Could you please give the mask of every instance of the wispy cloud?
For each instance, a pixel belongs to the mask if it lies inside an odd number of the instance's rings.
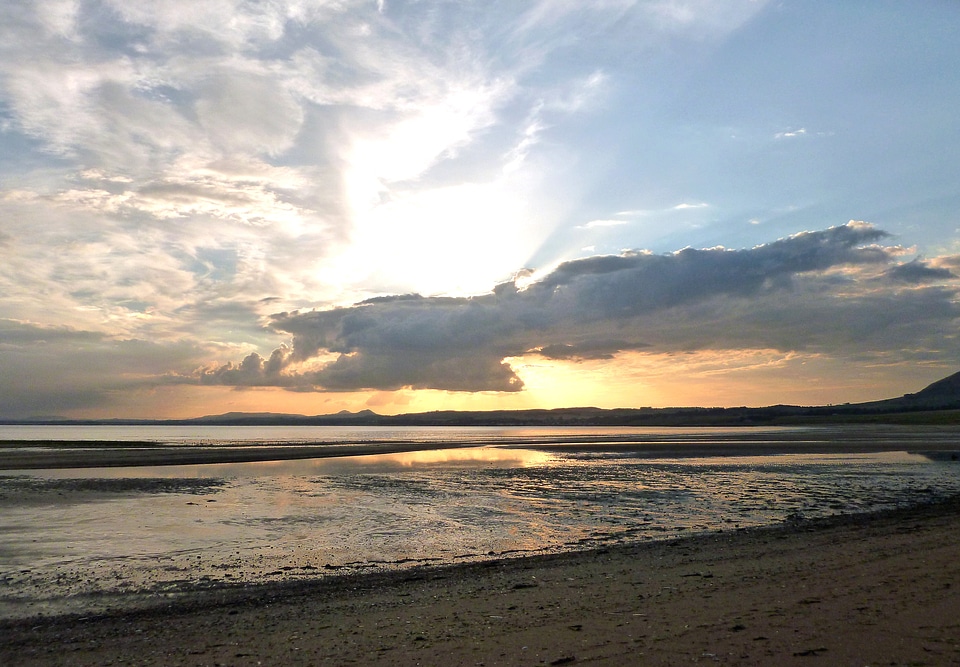
[[[801,137],[807,134],[807,130],[803,127],[793,130],[785,131],[776,133],[774,136],[776,139],[793,138]]]
[[[1,10],[0,78],[6,111],[5,126],[35,140],[45,154],[55,156],[39,187],[24,181],[15,196],[20,217],[38,219],[57,209],[75,212],[72,235],[124,246],[142,239],[146,223],[153,251],[164,253],[188,273],[198,251],[227,248],[257,259],[263,290],[286,284],[288,303],[339,301],[346,292],[377,291],[380,278],[347,270],[337,275],[322,261],[343,252],[336,264],[378,256],[380,274],[403,274],[403,252],[416,253],[415,233],[436,234],[442,220],[475,218],[482,212],[448,204],[449,193],[475,191],[488,219],[498,215],[507,226],[527,215],[526,204],[504,214],[507,193],[530,184],[530,170],[523,166],[547,127],[565,115],[580,113],[602,95],[606,77],[598,68],[520,90],[520,81],[566,42],[559,34],[533,45],[520,42],[493,51],[462,25],[447,23],[423,6],[394,11],[388,3],[303,3],[290,0],[258,6],[232,1],[199,6],[176,0],[145,5],[45,3]],[[422,187],[440,165],[452,164],[484,134],[500,126],[520,139],[502,144],[501,159],[472,183]],[[465,264],[437,264],[430,273],[463,272],[459,284],[476,291],[513,270],[537,241],[530,240],[499,266],[465,268]],[[380,221],[388,214],[398,216],[395,231],[411,220],[437,221],[395,236],[392,253],[380,252]],[[40,261],[44,246],[30,247],[29,237],[14,227],[19,249]],[[407,282],[432,290],[432,279],[407,273]],[[591,9],[598,21],[623,8]],[[490,21],[493,17],[478,11],[477,20]],[[510,115],[526,107],[526,119]],[[419,263],[441,257],[431,251]],[[58,224],[61,240],[71,234]],[[265,291],[252,298],[276,296]]]
[[[592,220],[578,227],[584,229],[590,229],[606,227],[613,227],[628,224],[628,220],[618,219],[599,219],[595,220]]]
[[[775,133],[773,138],[777,140],[790,139],[815,138],[831,137],[834,133],[830,131],[809,131],[806,127],[802,127],[795,129],[790,129]]]

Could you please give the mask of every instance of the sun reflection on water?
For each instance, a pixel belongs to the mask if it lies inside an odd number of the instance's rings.
[[[533,450],[493,447],[476,447],[417,451],[391,454],[360,456],[341,459],[341,463],[355,464],[359,466],[398,466],[408,468],[423,465],[430,465],[450,463],[461,465],[475,463],[498,463],[519,466],[547,465],[555,458],[551,454]]]

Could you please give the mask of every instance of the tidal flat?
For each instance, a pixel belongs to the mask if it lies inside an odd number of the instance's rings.
[[[164,604],[195,591],[226,590],[431,566],[488,562],[738,531],[747,528],[927,504],[960,494],[960,429],[516,429],[414,430],[401,434],[378,431],[280,433],[244,430],[151,433],[133,430],[104,448],[101,432],[79,440],[7,441],[0,446],[21,456],[86,453],[91,463],[117,452],[150,451],[149,465],[93,467],[52,467],[4,471],[0,481],[0,617],[11,619],[71,613],[89,614]],[[206,463],[174,464],[183,452],[201,453]],[[269,455],[271,460],[234,461],[232,451]],[[168,453],[168,465],[155,464],[157,453]],[[324,457],[300,458],[324,447]]]

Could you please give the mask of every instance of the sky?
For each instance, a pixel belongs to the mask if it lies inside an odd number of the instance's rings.
[[[236,411],[322,414],[369,409],[385,414],[445,409],[708,406],[842,403],[901,396],[960,369],[960,67],[960,4],[953,1],[574,0],[152,0],[21,0],[0,4],[0,417],[179,418]]]

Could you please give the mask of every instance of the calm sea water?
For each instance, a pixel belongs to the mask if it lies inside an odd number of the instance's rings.
[[[409,429],[298,427],[0,427],[0,457],[6,440],[150,441],[176,447],[268,444],[414,442],[460,446],[405,453],[257,463],[0,472],[0,617],[98,609],[120,604],[130,595],[165,596],[190,588],[312,577],[376,568],[463,561],[573,549],[773,523],[785,520],[909,505],[960,493],[960,462],[895,450],[898,442],[915,451],[918,443],[960,445],[960,429],[560,429],[526,428]],[[894,450],[875,454],[799,454],[692,457],[644,452],[649,443],[674,443],[676,453],[689,444],[716,444],[718,453],[739,443],[852,440],[882,441]]]

